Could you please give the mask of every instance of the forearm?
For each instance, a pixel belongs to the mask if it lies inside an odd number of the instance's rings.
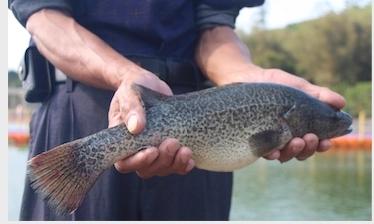
[[[117,89],[121,82],[128,74],[141,69],[140,67],[125,58],[117,52],[95,35],[80,25],[72,18],[56,10],[44,9],[33,14],[28,20],[26,26],[41,53],[58,68],[73,79],[96,87],[108,89]]]
[[[200,37],[195,55],[195,58],[201,70],[207,77],[209,79],[218,85],[222,85],[230,83],[234,81],[238,82],[243,81],[248,81],[248,74],[244,73],[240,71],[259,70],[260,68],[251,63],[250,54],[247,47],[238,37],[231,27],[221,26],[215,28],[204,30]]]

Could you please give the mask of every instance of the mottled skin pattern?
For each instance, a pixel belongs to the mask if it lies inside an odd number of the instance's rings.
[[[119,160],[149,146],[158,146],[166,137],[173,137],[192,149],[194,159],[198,168],[214,171],[231,171],[242,167],[251,163],[272,149],[284,146],[290,139],[296,136],[300,137],[308,133],[316,133],[320,139],[324,139],[347,134],[352,121],[351,117],[347,113],[337,111],[315,99],[295,89],[279,85],[264,84],[234,84],[171,97],[164,96],[140,86],[134,86],[135,90],[139,92],[146,110],[147,122],[145,129],[141,134],[135,136],[129,133],[124,124],[119,125],[75,141],[63,144],[36,156],[28,162],[28,174],[33,188],[55,208],[57,213],[71,213],[78,208],[86,193],[91,187],[102,172]]]
[[[311,132],[317,134],[320,139],[324,139],[346,134],[351,122],[351,118],[343,112],[337,112],[328,106],[298,90],[280,85],[270,84],[242,84],[238,83],[170,97],[162,96],[152,91],[139,86],[135,87],[142,97],[147,115],[147,124],[145,130],[140,134],[136,136],[131,135],[123,125],[108,129],[82,139],[82,148],[75,152],[75,157],[88,173],[93,172],[97,175],[110,166],[119,159],[132,154],[148,146],[157,146],[167,137],[177,138],[182,144],[191,147],[197,167],[214,171],[231,171],[249,164],[274,148],[283,146],[292,138],[296,136],[300,137]]]

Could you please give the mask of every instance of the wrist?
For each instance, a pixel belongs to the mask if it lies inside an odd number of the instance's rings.
[[[147,71],[141,67],[130,61],[126,59],[125,59],[120,62],[115,64],[111,66],[105,66],[104,69],[105,69],[104,73],[106,77],[109,77],[110,81],[109,79],[110,86],[112,86],[115,90],[119,88],[120,85],[124,82],[132,83],[133,81],[134,80],[142,74],[143,74],[149,71]]]
[[[224,85],[236,82],[260,82],[262,79],[263,74],[265,69],[251,63],[242,63],[244,64],[232,65],[234,66],[229,66],[228,69],[222,69],[221,71],[217,71],[214,75],[214,73],[210,75],[210,78],[215,84],[220,85]]]

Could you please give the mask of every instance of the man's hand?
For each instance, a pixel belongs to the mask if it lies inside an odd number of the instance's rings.
[[[158,147],[151,147],[143,150],[131,156],[119,161],[114,164],[116,169],[122,173],[127,173],[135,170],[139,176],[143,178],[148,178],[154,176],[163,176],[175,173],[183,175],[191,171],[194,166],[194,162],[191,158],[193,152],[187,147],[183,146],[175,139],[170,138],[163,141]],[[168,85],[153,74],[145,70],[140,69],[124,79],[115,93],[111,102],[110,109],[108,116],[110,128],[121,123],[125,123],[129,131],[134,134],[138,134],[144,129],[146,122],[145,112],[141,103],[141,99],[137,92],[132,89],[132,84],[139,84],[159,92],[166,95],[172,95],[172,92]]]
[[[34,13],[28,20],[26,26],[41,53],[50,61],[72,79],[99,88],[112,90],[116,91],[111,103],[109,115],[109,127],[125,122],[130,132],[137,134],[141,132],[146,123],[144,111],[138,95],[131,87],[132,83],[137,83],[170,96],[172,92],[168,86],[155,75],[143,69],[114,50],[97,36],[76,22],[72,17],[54,9],[43,9]],[[191,159],[191,151],[186,147],[180,146],[177,142],[168,140],[164,142],[160,145],[160,149],[153,148],[147,149],[129,158],[122,160],[115,164],[116,168],[121,172],[138,171],[139,175],[143,177],[149,177],[153,175],[164,175],[168,173],[185,173],[191,170],[195,163]]]
[[[342,109],[345,105],[345,101],[343,97],[327,88],[314,85],[301,78],[298,77],[278,69],[264,69],[261,76],[257,76],[260,81],[265,81],[277,83],[287,85],[298,89],[303,91],[312,96],[328,104],[337,109]],[[295,157],[299,160],[304,160],[311,156],[316,152],[323,152],[328,150],[331,146],[331,142],[328,140],[324,140],[320,141],[316,135],[312,133],[308,133],[302,138],[294,138],[285,146],[283,150],[275,150],[263,157],[272,160],[277,159],[281,162],[285,162]]]
[[[278,69],[264,69],[253,65],[248,66],[229,75],[233,77],[233,82],[268,82],[286,85],[296,88],[328,104],[337,109],[342,109],[345,105],[345,101],[343,97],[327,88],[314,85],[299,77]],[[316,152],[323,152],[328,150],[331,146],[331,142],[328,140],[319,141],[318,137],[314,133],[309,133],[301,138],[297,137],[293,139],[282,149],[276,149],[263,157],[270,160],[278,159],[281,162],[285,162],[295,157],[299,160],[304,160],[311,156]]]
[[[125,159],[119,161],[114,164],[117,170],[122,173],[127,173],[132,171],[136,171],[138,175],[142,178],[148,178],[154,176],[164,176],[169,175],[174,173],[182,175],[186,174],[191,171],[194,166],[194,162],[191,158],[193,152],[188,148],[184,146],[181,146],[177,139],[169,138],[162,142],[158,148],[154,147],[149,148],[141,151],[132,156]]]

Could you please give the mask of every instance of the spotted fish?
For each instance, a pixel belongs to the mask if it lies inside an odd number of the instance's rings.
[[[182,144],[191,148],[197,168],[213,171],[232,171],[248,165],[273,149],[283,147],[294,137],[300,137],[308,133],[314,133],[321,139],[327,139],[348,134],[351,130],[352,117],[343,111],[338,111],[299,90],[281,85],[266,83],[237,83],[224,86],[212,88],[180,95],[166,96],[138,85],[132,86],[141,96],[146,113],[147,123],[143,133],[136,135],[130,134],[124,124],[103,130],[97,133],[56,147],[32,158],[28,163],[28,175],[35,190],[60,214],[72,213],[77,209],[87,193],[103,171],[111,167],[117,161],[133,154],[149,146],[158,146],[165,138],[170,137],[178,139]]]

